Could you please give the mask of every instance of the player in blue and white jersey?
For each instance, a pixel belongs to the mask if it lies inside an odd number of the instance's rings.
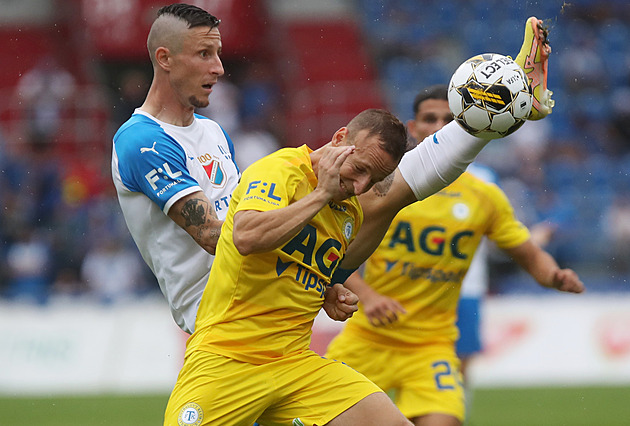
[[[115,134],[112,158],[112,174],[118,197],[128,228],[144,259],[157,278],[160,288],[167,300],[176,323],[185,331],[193,333],[197,308],[208,279],[221,226],[226,214],[232,192],[240,179],[240,173],[234,161],[234,149],[230,138],[216,122],[194,113],[195,109],[207,106],[213,86],[224,72],[220,56],[222,43],[218,27],[220,20],[196,6],[176,4],[161,8],[149,34],[147,44],[153,67],[154,77],[145,101]]]

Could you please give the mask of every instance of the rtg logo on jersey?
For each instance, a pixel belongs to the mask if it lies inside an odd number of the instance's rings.
[[[203,419],[203,410],[198,404],[194,403],[187,403],[182,409],[178,417],[178,426],[198,426],[202,423]]]

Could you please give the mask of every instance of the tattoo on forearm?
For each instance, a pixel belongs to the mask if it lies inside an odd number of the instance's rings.
[[[221,228],[219,226],[218,228],[214,227],[201,226],[198,230],[196,235],[198,240],[203,240],[204,234],[209,228],[208,234],[207,236],[212,240],[216,241],[219,237]]]
[[[206,202],[200,199],[191,199],[186,202],[182,208],[181,213],[186,222],[186,226],[200,226],[206,223],[206,216],[208,211],[208,206]]]
[[[380,197],[384,197],[388,192],[392,185],[394,180],[394,173],[388,175],[385,179],[380,182],[376,183],[373,187],[373,190],[376,195]]]

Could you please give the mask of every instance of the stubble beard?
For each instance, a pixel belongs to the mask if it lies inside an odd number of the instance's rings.
[[[189,97],[189,102],[193,107],[198,108],[204,108],[208,106],[209,104],[209,100],[206,96],[206,98],[198,98],[194,96]]]

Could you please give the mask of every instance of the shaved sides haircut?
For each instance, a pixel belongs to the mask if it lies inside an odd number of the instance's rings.
[[[177,3],[160,8],[157,13],[157,18],[154,22],[150,30],[147,40],[147,47],[151,61],[155,64],[154,54],[157,48],[163,46],[176,53],[181,49],[182,43],[182,35],[185,30],[197,27],[208,27],[210,31],[219,26],[220,20],[211,14],[200,8],[192,5]]]

